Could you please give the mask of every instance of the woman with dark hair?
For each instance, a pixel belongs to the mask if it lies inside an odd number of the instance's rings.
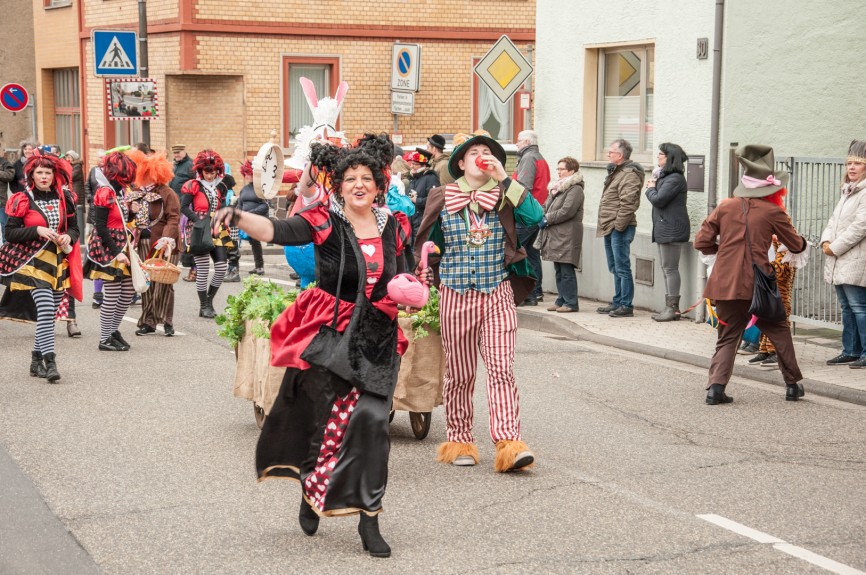
[[[30,367],[31,376],[46,378],[51,384],[61,379],[56,363],[54,326],[57,309],[67,288],[71,288],[80,301],[81,295],[81,277],[72,266],[80,266],[80,252],[76,251],[79,234],[73,195],[67,190],[72,176],[67,163],[53,157],[32,154],[24,165],[25,191],[12,195],[5,206],[8,217],[6,228],[6,242],[0,248],[0,280],[7,288],[0,303],[0,318],[26,321],[36,319],[36,329]]]
[[[738,345],[751,318],[750,311],[755,284],[755,267],[770,277],[775,275],[767,256],[774,235],[793,254],[801,254],[808,246],[807,241],[796,232],[784,210],[780,206],[789,176],[786,172],[776,172],[773,149],[763,145],[748,145],[737,149],[734,154],[745,171],[731,198],[723,200],[704,221],[694,240],[695,249],[712,258],[713,272],[707,281],[704,297],[713,301],[719,320],[717,346],[709,366],[706,403],[712,405],[731,403],[733,399],[724,392],[731,376]],[[797,363],[791,333],[786,319],[766,319],[759,316],[756,323],[759,330],[768,336],[775,347],[780,370],[786,384],[786,401],[796,401],[804,395],[803,385],[798,382],[803,378]]]
[[[376,557],[390,557],[390,548],[379,532],[378,520],[386,485],[390,445],[388,423],[396,375],[357,387],[323,369],[313,368],[301,356],[324,325],[331,325],[337,315],[335,329],[364,350],[376,349],[376,364],[384,369],[396,368],[407,343],[396,323],[397,305],[387,296],[387,284],[398,272],[403,248],[396,219],[377,207],[387,190],[389,158],[380,153],[384,145],[394,150],[385,135],[365,138],[361,148],[341,149],[329,145],[313,144],[310,162],[298,185],[306,208],[286,220],[269,219],[232,207],[219,210],[213,226],[235,224],[256,240],[286,245],[315,244],[317,287],[303,291],[274,324],[271,331],[271,365],[287,368],[280,391],[262,430],[255,455],[259,479],[284,478],[300,481],[303,491],[298,523],[308,536],[316,533],[320,517],[360,514],[359,532],[364,550]],[[353,314],[363,312],[364,318],[351,333],[346,331]],[[314,167],[318,177],[310,177]],[[363,301],[356,311],[356,301]]]
[[[224,203],[228,190],[222,181],[225,175],[225,165],[219,154],[212,150],[206,149],[196,155],[193,166],[195,177],[184,184],[181,191],[181,211],[187,218],[187,238],[191,237],[194,224],[198,221],[214,215]],[[213,239],[213,246],[208,252],[196,253],[195,246],[187,245],[187,252],[193,254],[196,268],[196,288],[200,304],[199,317],[212,318],[217,315],[212,302],[225,277],[228,266],[228,254],[235,244],[231,239],[227,228],[219,228],[219,232]],[[208,285],[208,279],[211,259],[213,261],[214,273]]]
[[[540,224],[540,251],[543,259],[554,263],[558,296],[554,304],[546,309],[560,313],[579,312],[578,297],[578,288],[575,270],[579,264],[582,249],[584,204],[584,179],[579,170],[579,163],[575,158],[565,157],[556,164],[557,179],[549,183],[548,188],[549,193],[544,205],[544,218]]]
[[[684,174],[688,157],[680,146],[670,143],[663,143],[659,146],[658,167],[653,172],[652,178],[647,181],[645,194],[652,206],[652,241],[658,244],[661,265],[664,276],[666,289],[665,308],[662,313],[653,315],[652,319],[659,322],[675,321],[680,318],[679,304],[681,282],[679,264],[682,248],[690,239],[690,222],[687,209],[687,186]]]
[[[103,301],[100,307],[100,330],[99,351],[128,351],[131,347],[119,331],[123,318],[134,298],[135,292],[132,281],[129,254],[131,240],[126,225],[133,220],[141,205],[127,200],[128,188],[136,177],[136,166],[132,159],[120,152],[111,152],[102,158],[97,176],[101,180],[94,194],[94,226],[88,242],[88,253],[84,273],[90,280],[103,280]]]

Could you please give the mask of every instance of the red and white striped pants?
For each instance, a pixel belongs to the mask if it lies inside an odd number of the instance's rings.
[[[519,398],[514,375],[514,354],[517,325],[516,311],[511,284],[504,280],[491,294],[470,290],[462,295],[444,286],[441,287],[440,306],[441,331],[446,363],[443,393],[443,402],[445,407],[447,437],[450,442],[473,443],[473,397],[477,366],[477,356],[480,351],[488,373],[487,382],[490,434],[493,441],[520,439]]]

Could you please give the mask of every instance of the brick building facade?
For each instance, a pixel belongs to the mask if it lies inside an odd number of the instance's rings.
[[[365,131],[394,132],[394,117],[390,112],[391,49],[395,41],[422,44],[421,88],[415,97],[415,115],[399,117],[398,131],[408,143],[419,143],[432,133],[450,134],[472,130],[487,122],[501,129],[500,138],[510,142],[523,125],[522,114],[513,104],[493,106],[474,76],[473,65],[505,33],[528,55],[534,42],[535,0],[431,0],[420,5],[398,0],[384,0],[377,3],[340,0],[318,3],[294,0],[278,3],[255,0],[148,0],[147,5],[149,44],[149,76],[157,80],[160,119],[151,122],[151,145],[160,150],[179,142],[187,145],[191,153],[208,146],[218,150],[234,167],[245,157],[253,155],[275,128],[285,149],[291,148],[291,132],[303,123],[307,109],[296,84],[299,74],[315,79],[320,96],[332,94],[341,79],[350,85],[339,127],[351,138]],[[92,29],[138,29],[137,0],[81,0],[79,29],[85,149],[92,159],[99,150],[139,139],[137,122],[108,121],[104,80],[93,75],[94,56],[90,38]],[[475,22],[478,14],[484,14],[483,22]]]

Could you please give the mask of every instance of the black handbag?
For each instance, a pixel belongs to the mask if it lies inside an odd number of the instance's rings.
[[[752,263],[754,276],[754,283],[752,301],[748,312],[765,321],[772,322],[786,321],[787,314],[779,292],[776,275],[774,270],[768,275],[753,259]],[[750,256],[752,255],[746,206],[746,201],[744,198],[742,203],[744,216],[746,221],[746,241]]]
[[[200,255],[208,253],[214,249],[214,245],[211,230],[211,217],[208,215],[194,222],[190,233],[189,248],[189,252],[195,255]]]
[[[364,289],[366,278],[366,265],[354,237],[350,239],[358,264],[359,285],[353,314],[345,331],[341,334],[336,330],[338,316],[341,287],[345,263],[345,239],[342,224],[336,223],[340,244],[340,269],[338,278],[332,323],[321,326],[318,333],[302,353],[301,358],[312,366],[326,371],[339,380],[338,387],[355,387],[369,394],[384,398],[390,398],[396,384],[400,361],[396,351],[397,323],[373,305],[366,296]]]

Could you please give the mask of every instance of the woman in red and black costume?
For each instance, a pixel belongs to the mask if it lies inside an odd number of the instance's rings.
[[[55,157],[33,154],[24,165],[25,191],[16,193],[10,197],[5,208],[8,218],[5,230],[6,243],[0,246],[0,280],[7,288],[0,304],[0,318],[36,322],[34,345],[31,355],[30,374],[55,383],[61,378],[56,363],[54,327],[57,308],[67,288],[81,301],[80,253],[77,243],[79,236],[74,197],[68,190],[71,174],[68,164]]]
[[[84,270],[86,277],[93,280],[103,280],[103,302],[100,308],[100,339],[98,349],[104,351],[128,351],[131,347],[119,331],[123,318],[135,295],[130,268],[129,247],[132,240],[128,225],[133,219],[141,206],[136,202],[128,202],[126,196],[136,176],[136,164],[122,152],[110,152],[101,160],[97,176],[100,185],[94,193],[94,227],[88,242],[88,255]]]
[[[378,518],[386,485],[389,451],[389,414],[395,381],[374,381],[382,386],[355,387],[325,370],[313,368],[300,357],[323,325],[332,323],[335,304],[339,305],[336,331],[344,333],[354,312],[359,286],[363,284],[371,315],[388,328],[361,328],[352,334],[357,345],[380,350],[377,365],[394,366],[408,345],[397,324],[397,305],[387,296],[387,284],[399,271],[403,248],[396,219],[375,206],[388,187],[386,171],[394,145],[384,136],[366,136],[361,147],[342,149],[314,143],[311,160],[331,195],[326,198],[307,168],[301,178],[300,192],[307,207],[285,220],[270,219],[231,207],[219,210],[215,224],[235,224],[253,238],[282,245],[315,244],[317,287],[303,291],[276,321],[271,329],[271,364],[287,368],[278,396],[264,424],[255,454],[259,481],[271,478],[299,480],[303,491],[298,523],[308,536],[316,533],[320,517],[360,514],[359,531],[364,549],[376,557],[390,557],[390,548],[379,532]],[[340,301],[335,299],[341,268]]]
[[[194,161],[195,178],[188,181],[183,185],[181,192],[181,211],[187,218],[187,237],[191,237],[191,230],[195,222],[209,216],[213,216],[224,202],[228,191],[222,180],[225,175],[225,167],[222,158],[215,151],[206,149],[197,154]],[[213,304],[213,300],[223,281],[227,269],[228,251],[235,247],[226,227],[220,227],[214,235],[213,242],[214,248],[208,252],[194,255],[196,270],[196,288],[200,302],[199,317],[213,318],[216,314]],[[210,259],[214,264],[214,273],[208,285]],[[192,251],[189,245],[187,251]]]

